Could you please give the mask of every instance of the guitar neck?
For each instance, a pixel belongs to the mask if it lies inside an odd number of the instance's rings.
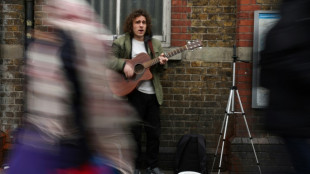
[[[173,56],[182,52],[188,49],[186,45],[184,46],[179,48],[167,53],[164,53],[164,54],[168,59]],[[158,57],[151,60],[144,62],[143,65],[145,68],[148,68],[158,63],[159,63],[159,58]]]

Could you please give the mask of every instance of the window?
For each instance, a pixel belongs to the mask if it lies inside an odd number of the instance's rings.
[[[142,8],[146,10],[150,15],[152,19],[152,29],[154,37],[162,41],[162,46],[170,46],[170,30],[171,14],[170,10],[171,6],[171,0],[87,0],[95,10],[98,14],[101,22],[109,28],[113,35],[111,35],[111,40],[114,38],[119,36],[123,34],[123,24],[127,16],[135,9]]]

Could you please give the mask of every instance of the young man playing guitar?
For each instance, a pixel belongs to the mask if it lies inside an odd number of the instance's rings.
[[[124,29],[125,35],[117,39],[113,43],[113,52],[115,57],[109,64],[110,68],[124,74],[125,79],[130,79],[135,78],[135,67],[128,61],[125,59],[130,59],[134,60],[139,53],[146,53],[153,59],[157,58],[160,63],[150,68],[152,76],[151,80],[144,80],[138,83],[134,90],[127,95],[129,103],[133,105],[137,111],[141,120],[143,121],[147,139],[146,146],[146,162],[148,166],[146,170],[146,174],[162,174],[158,167],[158,159],[160,139],[160,126],[159,107],[163,102],[163,94],[162,87],[160,83],[160,71],[162,71],[168,59],[163,53],[163,50],[160,41],[152,38],[151,23],[151,19],[147,12],[141,9],[132,12],[126,19]],[[142,124],[138,124],[133,127],[132,132],[137,145],[137,153],[135,174],[140,174],[139,170],[141,162],[141,146]]]

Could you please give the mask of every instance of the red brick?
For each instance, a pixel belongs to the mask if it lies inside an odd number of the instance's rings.
[[[187,33],[187,27],[172,26],[171,29],[171,33]]]
[[[237,14],[238,19],[254,19],[254,12],[241,12]]]
[[[259,5],[240,5],[239,8],[240,11],[251,11],[260,10],[261,8],[261,6]]]
[[[172,14],[174,12],[189,13],[191,12],[191,8],[189,7],[172,7],[171,10]]]
[[[171,4],[173,5],[171,6],[182,6],[187,5],[187,1],[183,0],[172,0]]]
[[[177,6],[181,4],[182,3],[178,0],[172,0],[171,4],[173,5],[171,6]]]
[[[252,40],[253,38],[253,34],[252,33],[250,34],[238,34],[238,38],[241,40]]]
[[[251,83],[237,83],[236,85],[240,91],[241,90],[251,89],[252,86]]]
[[[237,62],[236,65],[236,69],[240,71],[249,70],[251,70],[252,66],[252,63]]]
[[[245,19],[243,20],[239,20],[238,23],[239,26],[253,26],[254,24],[254,20],[249,19]]]
[[[243,105],[244,107],[246,103],[250,103],[252,101],[248,98],[250,97],[244,96],[240,97],[240,98]]]
[[[187,20],[172,20],[171,25],[174,26],[191,26],[191,21]]]
[[[251,4],[251,0],[240,0],[237,2],[238,4],[239,5]]]
[[[256,4],[256,0],[237,0],[237,4],[240,5],[252,4]]]
[[[237,46],[242,47],[252,47],[253,45],[253,41],[244,41],[242,40],[240,41],[241,40],[237,41]]]
[[[171,41],[171,46],[180,47],[186,44],[186,41],[174,40]]]
[[[174,33],[181,33],[182,29],[181,27],[171,27],[171,32]]]
[[[252,71],[243,69],[241,70],[236,70],[236,75],[249,75],[252,73],[250,72]],[[238,66],[237,64],[236,66]]]
[[[171,39],[187,40],[190,40],[191,39],[191,35],[189,34],[171,34]]]
[[[243,82],[250,82],[251,81],[251,77],[247,76],[237,76],[236,79],[236,81]]]
[[[171,19],[181,19],[182,18],[180,13],[173,13],[175,14],[171,14]]]
[[[187,14],[181,13],[175,13],[171,14],[171,19],[187,19]]]
[[[240,26],[238,27],[237,28],[237,33],[247,33],[251,32],[252,34],[253,30],[253,27],[249,26]]]
[[[248,90],[237,90],[239,91],[239,95],[242,96],[248,96],[252,95],[252,93],[250,89],[246,89]]]

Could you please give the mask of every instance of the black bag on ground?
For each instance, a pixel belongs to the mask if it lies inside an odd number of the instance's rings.
[[[174,173],[176,174],[183,171],[192,171],[197,172],[203,174],[207,174],[207,168],[206,159],[207,161],[206,152],[206,144],[205,139],[202,135],[198,135],[188,134],[182,136],[177,145],[177,150],[175,156]]]

